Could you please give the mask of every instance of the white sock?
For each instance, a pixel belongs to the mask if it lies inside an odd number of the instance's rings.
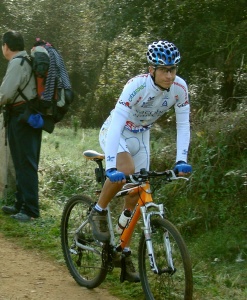
[[[101,212],[105,209],[102,209],[97,203],[94,208],[98,211]]]
[[[131,247],[125,247],[123,250],[123,252],[127,252],[131,251],[130,248]]]

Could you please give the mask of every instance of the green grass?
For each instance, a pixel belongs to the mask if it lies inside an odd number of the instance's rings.
[[[247,172],[246,109],[241,112],[219,116],[208,115],[201,119],[194,121],[193,125],[190,160],[194,170],[189,183],[176,183],[165,186],[160,185],[156,186],[155,196],[165,203],[168,218],[177,225],[185,239],[192,257],[195,286],[195,300],[233,300],[243,300],[247,298],[247,267],[246,263],[247,255],[246,227],[247,211],[246,201],[247,195]],[[58,127],[52,135],[44,133],[39,175],[40,181],[40,205],[42,218],[34,222],[32,226],[28,224],[18,224],[0,212],[0,231],[24,247],[39,250],[59,263],[64,264],[60,243],[60,220],[65,202],[70,196],[83,193],[97,199],[94,191],[99,188],[94,178],[94,169],[97,165],[84,159],[82,152],[88,149],[93,149],[101,152],[98,140],[98,129],[74,129]],[[151,164],[151,169],[159,169],[170,168],[174,162],[175,150],[174,131],[168,128],[166,131],[156,130],[152,132],[151,149],[152,149]],[[138,299],[142,299],[142,291],[139,285],[127,283],[119,284],[119,270],[114,270],[107,278],[102,287],[106,288],[113,294],[123,299],[130,299],[134,296]],[[137,231],[133,240],[133,248],[137,250],[139,233]],[[8,203],[11,203],[11,193],[8,198]],[[3,198],[1,204],[6,203]]]

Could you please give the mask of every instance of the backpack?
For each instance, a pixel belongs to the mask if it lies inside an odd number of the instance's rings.
[[[23,90],[18,89],[19,94],[28,102],[28,111],[23,118],[27,119],[29,112],[41,114],[44,120],[44,127],[43,129],[50,133],[54,130],[55,123],[61,121],[69,109],[70,104],[73,102],[74,97],[69,78],[63,59],[59,52],[50,44],[37,38],[36,42],[31,50],[31,56],[22,56],[22,65],[24,60],[30,64],[32,68],[32,72],[35,76],[37,96],[33,99],[28,99],[23,92]]]

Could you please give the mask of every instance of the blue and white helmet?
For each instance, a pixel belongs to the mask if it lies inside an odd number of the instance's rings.
[[[154,66],[164,66],[175,65],[179,63],[181,58],[180,57],[180,53],[177,48],[174,44],[167,41],[161,41],[157,42],[154,42],[148,46],[147,57],[147,59],[148,63]]]

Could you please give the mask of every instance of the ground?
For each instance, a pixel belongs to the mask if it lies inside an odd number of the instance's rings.
[[[0,300],[45,300],[62,300],[66,299],[73,300],[85,299],[90,300],[117,300],[118,298],[112,296],[105,290],[101,288],[90,290],[79,286],[70,275],[66,267],[45,258],[34,250],[26,250],[14,244],[13,240],[9,240],[0,233]]]

